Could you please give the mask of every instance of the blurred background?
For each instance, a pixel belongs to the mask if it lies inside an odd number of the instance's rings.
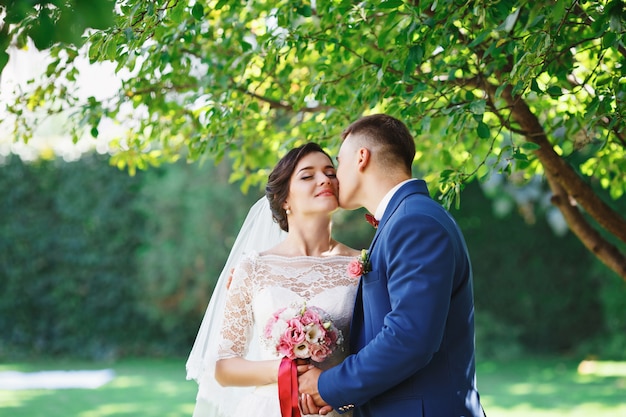
[[[0,409],[12,416],[48,416],[50,406],[57,407],[59,416],[152,415],[186,416],[192,413],[196,386],[185,378],[185,363],[216,280],[249,206],[262,195],[258,188],[243,194],[236,183],[229,183],[229,165],[175,163],[130,175],[110,165],[108,156],[92,152],[70,162],[57,158],[25,162],[15,155],[3,156],[0,168],[0,369],[29,372],[54,369],[114,369],[117,378],[96,390],[77,389],[0,391]],[[463,193],[461,210],[452,210],[466,236],[474,267],[477,357],[479,386],[488,415],[516,416],[527,415],[549,416],[582,415],[607,408],[607,416],[624,410],[626,342],[626,284],[592,256],[575,237],[548,222],[539,184],[534,188],[509,186],[508,193],[470,184]],[[367,247],[374,231],[363,219],[362,211],[336,213],[333,227],[337,238],[357,248]],[[524,195],[535,195],[523,205],[515,203]]]
[[[97,360],[112,360],[129,356],[185,356],[189,351],[216,280],[249,207],[263,194],[254,188],[243,194],[236,183],[229,183],[229,164],[189,164],[182,162],[138,172],[134,177],[109,165],[108,156],[92,152],[70,163],[58,158],[25,162],[15,155],[3,156],[0,166],[0,277],[1,358],[28,358],[40,356],[68,356]],[[474,267],[478,351],[480,359],[505,359],[524,354],[543,354],[625,359],[626,327],[626,284],[605,268],[566,230],[551,226],[541,197],[542,183],[493,192],[472,182],[464,191],[460,210],[452,210],[466,236]],[[339,211],[334,218],[335,237],[356,248],[367,248],[374,231],[362,218],[364,213]],[[520,195],[535,195],[521,204]]]
[[[336,154],[341,129],[360,114],[383,111],[407,121],[415,135],[417,149],[414,176],[427,179],[434,198],[450,208],[466,237],[473,263],[478,383],[482,403],[490,417],[626,416],[626,294],[623,217],[626,212],[625,74],[626,10],[620,1],[555,2],[369,1],[280,1],[232,2],[221,0],[14,0],[0,3],[0,416],[26,417],[192,416],[197,384],[185,378],[185,363],[216,281],[248,209],[262,194],[267,171],[287,149],[312,139]],[[355,248],[367,248],[374,232],[359,210],[334,214],[334,237]],[[587,232],[581,240],[569,230],[572,224]],[[566,223],[563,213],[577,218]]]

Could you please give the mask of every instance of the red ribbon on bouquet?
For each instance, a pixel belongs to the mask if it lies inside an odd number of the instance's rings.
[[[279,399],[281,412],[281,417],[301,417],[298,402],[299,397],[298,390],[297,367],[295,360],[292,360],[284,356],[279,367],[278,380]]]

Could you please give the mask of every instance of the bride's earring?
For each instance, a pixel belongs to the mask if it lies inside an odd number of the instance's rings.
[[[291,211],[288,207],[285,211],[287,215],[290,215],[291,213]]]

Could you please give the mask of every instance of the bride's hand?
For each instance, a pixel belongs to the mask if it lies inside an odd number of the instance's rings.
[[[298,378],[298,387],[300,395],[299,400],[299,404],[303,414],[316,414],[325,415],[334,409],[330,405],[326,403],[320,395],[317,388],[319,376],[322,372],[320,369],[310,364],[308,367],[302,367],[304,371]]]
[[[302,415],[316,414],[323,415],[330,413],[333,409],[330,405],[327,405],[320,407],[315,403],[312,396],[307,394],[301,394],[299,397],[299,404]]]
[[[302,375],[304,373],[313,367],[313,365],[310,365],[310,360],[306,359],[296,359],[297,371],[298,376]]]

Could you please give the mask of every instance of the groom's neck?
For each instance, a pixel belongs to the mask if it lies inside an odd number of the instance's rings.
[[[400,172],[395,172],[374,172],[365,179],[362,192],[364,204],[363,205],[370,213],[374,214],[380,203],[390,190],[402,182],[411,178],[410,176]]]

